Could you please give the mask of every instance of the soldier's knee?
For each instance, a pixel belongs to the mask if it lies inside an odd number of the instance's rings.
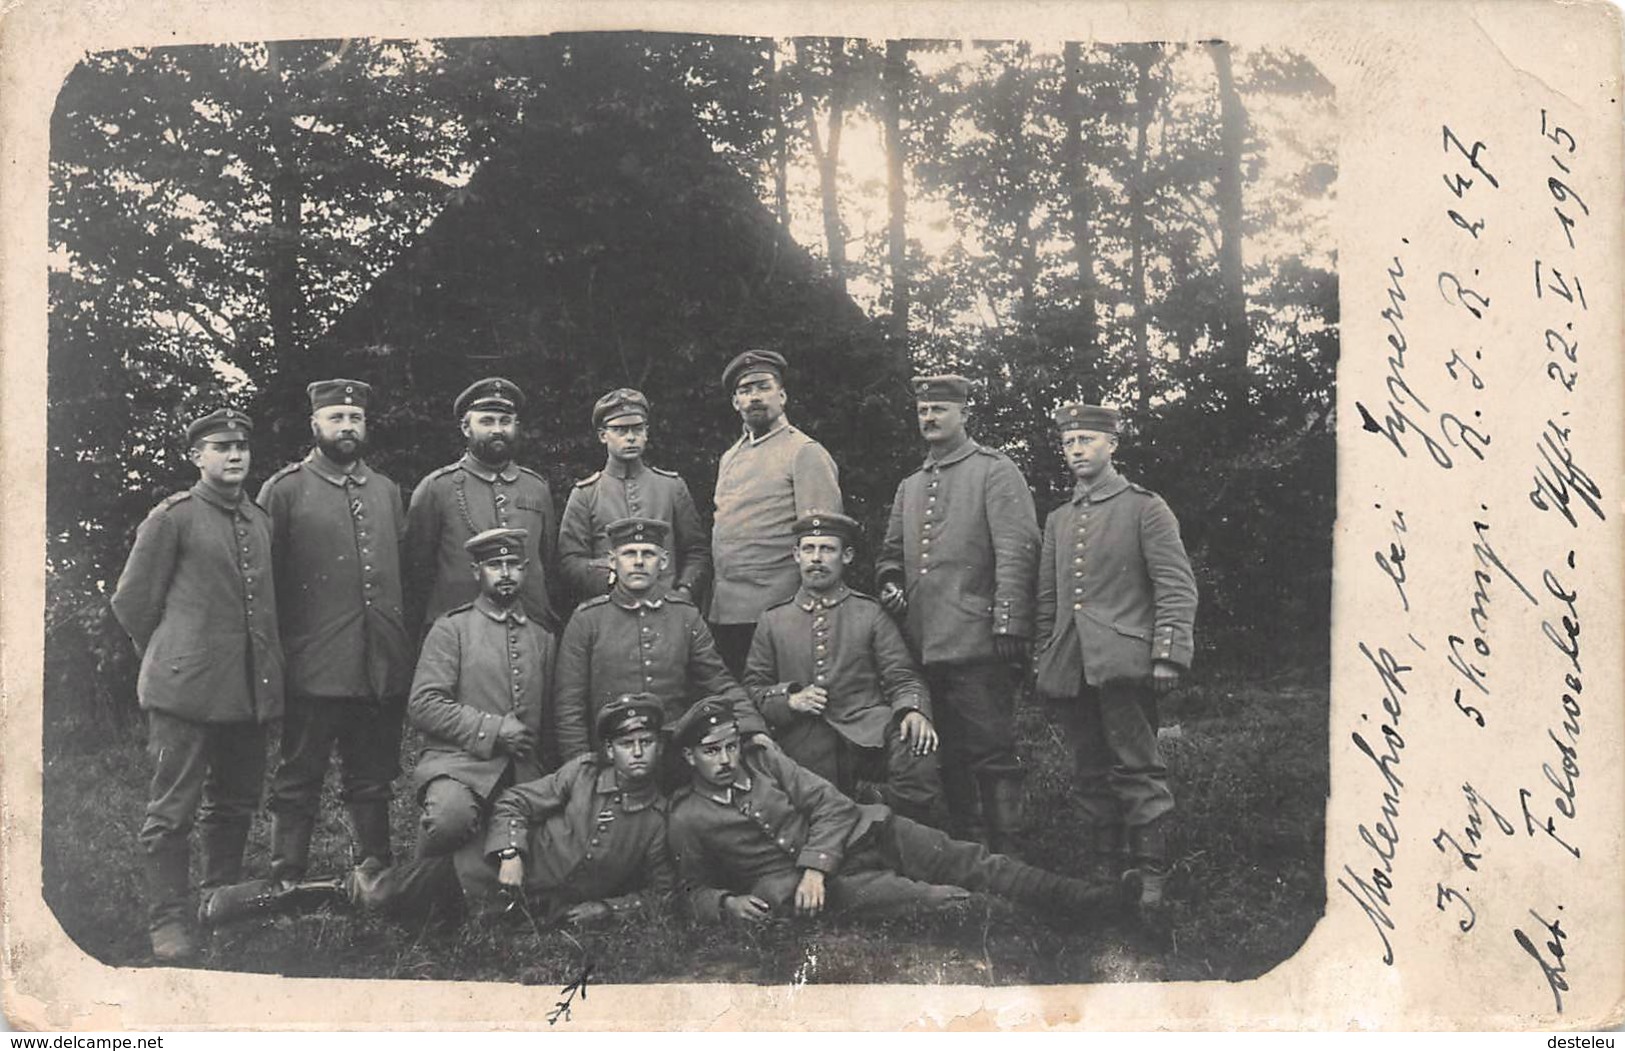
[[[440,778],[425,786],[419,820],[418,854],[425,857],[451,853],[468,841],[479,831],[480,803],[478,797],[467,787],[449,778]]]

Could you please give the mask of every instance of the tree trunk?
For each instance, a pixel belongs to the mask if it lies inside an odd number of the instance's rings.
[[[901,131],[902,112],[908,81],[908,41],[888,40],[883,71],[885,144],[887,162],[889,271],[891,280],[891,311],[888,334],[895,348],[906,360],[909,352],[910,279],[907,256],[905,171],[907,146]]]
[[[829,38],[829,111],[827,133],[821,140],[814,107],[810,99],[804,99],[804,109],[808,135],[818,169],[828,262],[832,276],[843,294],[846,290],[845,232],[840,213],[838,180],[840,150],[849,75],[844,38]],[[805,65],[805,58],[798,40],[798,61]]]
[[[787,227],[789,222],[787,183],[788,155],[787,131],[784,110],[783,77],[778,65],[778,48],[776,39],[768,40],[768,81],[770,92],[768,104],[772,141],[772,155],[771,164],[775,215],[781,227]]]
[[[1019,328],[1030,329],[1037,307],[1036,285],[1039,268],[1035,233],[1032,227],[1032,219],[1036,206],[1026,128],[1029,105],[1024,74],[1027,54],[1024,48],[1018,53],[1022,66],[1008,65],[1003,74],[1004,86],[1008,88],[1009,96],[998,126],[1004,140],[1002,154],[1009,158],[1011,169],[1015,174],[1015,184],[1011,192],[1013,239],[1018,268],[1017,279],[1020,297]]]
[[[1247,361],[1250,340],[1248,328],[1243,257],[1243,213],[1241,159],[1246,133],[1246,116],[1233,76],[1230,45],[1224,41],[1207,44],[1217,74],[1221,121],[1219,166],[1217,188],[1220,235],[1219,268],[1221,308],[1221,385],[1226,401],[1225,411],[1238,428],[1245,427],[1250,383]]]
[[[1129,195],[1131,258],[1131,295],[1134,303],[1133,346],[1136,380],[1136,403],[1139,416],[1143,419],[1148,412],[1152,389],[1147,292],[1145,285],[1145,254],[1149,233],[1149,224],[1146,212],[1146,155],[1148,126],[1155,108],[1151,71],[1160,56],[1160,45],[1149,44],[1136,47],[1132,57],[1137,68],[1136,91],[1136,129],[1134,166],[1128,186]]]
[[[1062,106],[1065,135],[1063,160],[1069,207],[1069,226],[1078,276],[1075,315],[1077,322],[1073,343],[1075,358],[1072,372],[1083,399],[1096,402],[1100,395],[1098,382],[1099,336],[1097,312],[1098,290],[1094,274],[1095,250],[1092,226],[1094,195],[1083,136],[1084,104],[1082,93],[1082,50],[1079,42],[1067,42],[1064,48],[1065,69]]]
[[[300,349],[302,324],[299,279],[299,254],[302,212],[302,182],[295,153],[291,107],[282,69],[286,45],[270,41],[266,46],[270,102],[269,136],[275,157],[275,170],[269,186],[272,224],[269,240],[269,257],[267,271],[267,299],[274,351],[279,363],[292,364]]]

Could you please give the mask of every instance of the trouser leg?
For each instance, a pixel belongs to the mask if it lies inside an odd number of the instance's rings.
[[[1078,808],[1083,820],[1091,867],[1101,875],[1115,875],[1123,869],[1125,836],[1122,809],[1111,782],[1111,773],[1115,760],[1108,743],[1099,700],[1094,689],[1080,684],[1079,696],[1046,701],[1047,716],[1059,729],[1072,754]]]
[[[319,808],[322,787],[337,732],[338,700],[289,695],[285,703],[277,768],[272,778],[269,807],[272,819],[271,878],[294,881],[303,878],[307,868],[310,843]]]
[[[263,787],[266,749],[266,732],[264,726],[252,723],[212,724],[207,731],[207,767],[197,823],[202,857],[202,886],[205,891],[241,881],[243,855],[254,815],[258,808]]]
[[[149,927],[153,935],[155,953],[166,958],[190,954],[191,948],[186,931],[190,915],[189,838],[202,797],[207,770],[207,725],[156,711],[148,711],[148,753],[153,765],[146,811],[138,839],[144,855]],[[181,951],[171,953],[160,951],[161,933]]]
[[[917,756],[895,722],[887,728],[884,749],[866,750],[872,764],[879,767],[886,789],[886,801],[896,813],[922,823],[937,826],[946,825],[943,785],[937,752]]]
[[[386,866],[392,859],[389,812],[393,780],[401,774],[399,760],[405,698],[395,697],[379,702],[361,701],[347,702],[337,737],[341,768],[342,794],[351,824],[353,862],[358,865],[370,858]]]
[[[709,625],[718,652],[726,666],[735,679],[742,680],[755,629],[755,623],[737,624],[719,624],[713,623]]]
[[[1131,828],[1147,825],[1173,809],[1174,801],[1157,737],[1158,721],[1155,694],[1149,686],[1136,682],[1106,683],[1093,691],[1097,699],[1105,745],[1112,758],[1108,776],[1111,793],[1118,801],[1124,824]]]
[[[450,777],[439,777],[429,782],[422,791],[417,857],[424,858],[451,854],[478,833],[482,822],[483,800],[471,789]]]
[[[829,906],[834,910],[875,915],[883,915],[923,908],[934,909],[969,898],[969,891],[962,887],[922,882],[882,868],[860,868],[851,872],[844,865],[842,871],[826,881],[826,889]]]
[[[438,910],[460,908],[462,893],[452,855],[439,855],[407,861],[380,869],[367,866],[358,868],[351,873],[345,889],[351,901],[358,907],[391,915],[420,915]]]
[[[1014,706],[1021,682],[1017,671],[1005,662],[992,660],[963,664],[927,666],[926,672],[941,740],[941,775],[954,831],[967,837],[983,838],[1000,851],[1012,849],[1023,829],[1022,798],[1024,771],[1016,750]]]

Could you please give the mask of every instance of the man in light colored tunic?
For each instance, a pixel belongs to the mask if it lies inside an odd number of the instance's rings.
[[[785,417],[784,356],[772,351],[749,350],[735,357],[724,370],[723,383],[744,423],[743,436],[721,457],[716,485],[713,542],[715,584],[708,615],[719,652],[735,677],[742,676],[755,626],[765,608],[794,596],[799,585],[799,572],[793,556],[793,525],[798,518],[815,510],[838,513],[844,511],[835,462],[821,445],[789,423]]]

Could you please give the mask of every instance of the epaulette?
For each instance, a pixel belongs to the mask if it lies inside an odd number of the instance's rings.
[[[679,474],[674,470],[665,469],[646,464],[649,470],[659,475],[672,478],[680,478]]]
[[[1009,459],[1008,455],[1001,450],[982,445],[978,442],[975,452],[981,454],[987,455],[996,459]]]
[[[433,471],[429,476],[431,478],[437,478],[448,474],[459,469],[462,465],[461,459],[446,465]]]
[[[848,588],[850,596],[865,600],[879,605],[879,600],[874,596],[856,589]]]
[[[764,613],[784,606],[795,604],[795,595],[771,604],[764,608]]]
[[[192,494],[190,490],[183,490],[170,495],[160,502],[154,510],[162,510],[166,511],[182,502],[191,498]]]
[[[685,595],[677,594],[669,591],[662,597],[662,601],[683,605],[695,606],[693,599]]]
[[[585,600],[578,605],[576,612],[608,603],[611,597],[607,594],[604,594]]]
[[[574,488],[583,488],[591,485],[597,482],[602,476],[603,471],[598,471],[574,483]]]
[[[262,488],[300,469],[303,465],[303,461],[294,461],[286,465],[271,475],[263,484]]]
[[[475,607],[475,603],[471,601],[457,606],[447,610],[442,616],[448,617],[473,610]]]
[[[545,485],[547,484],[547,479],[537,471],[531,468],[521,465],[515,464],[516,469],[521,473],[530,475],[540,481]]]
[[[1154,496],[1158,495],[1153,491],[1137,483],[1131,481],[1127,483],[1129,488],[1137,492],[1147,495]]]

